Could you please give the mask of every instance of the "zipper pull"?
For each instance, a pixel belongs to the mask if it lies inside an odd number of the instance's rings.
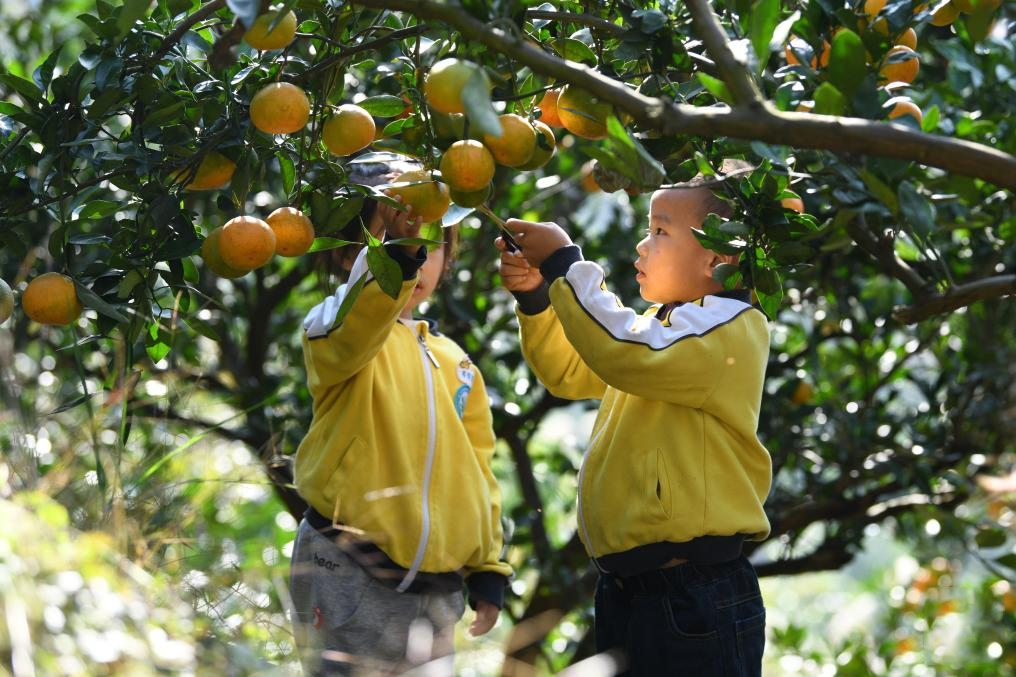
[[[418,333],[417,336],[418,341],[422,349],[425,353],[435,368],[439,368],[439,364],[437,359],[428,346],[426,342],[422,333]]]

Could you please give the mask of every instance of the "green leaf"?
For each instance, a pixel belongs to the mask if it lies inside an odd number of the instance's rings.
[[[791,241],[779,244],[770,251],[770,255],[779,265],[789,265],[806,262],[812,259],[814,254],[813,249],[804,243]]]
[[[119,323],[125,324],[129,321],[122,313],[113,306],[76,280],[74,282],[78,298],[84,306],[91,308]]]
[[[470,124],[477,132],[499,138],[502,134],[501,122],[492,104],[488,88],[489,82],[483,71],[477,70],[468,79],[461,93],[461,99]]]
[[[403,279],[401,267],[388,253],[381,244],[368,246],[367,261],[368,268],[374,276],[382,290],[393,298],[397,298],[402,287]]]
[[[406,108],[407,104],[401,97],[390,95],[378,95],[360,101],[357,105],[366,110],[370,115],[378,117],[393,117],[401,114]]]
[[[400,238],[388,240],[387,239],[386,244],[409,246],[415,245],[429,247],[442,244],[442,240],[438,239],[432,239],[420,237],[415,237],[413,238]]]
[[[57,47],[47,58],[33,73],[33,79],[41,92],[45,95],[49,87],[58,58],[62,49],[62,45]]]
[[[117,21],[118,35],[121,37],[126,35],[140,18],[146,15],[151,4],[151,0],[124,0],[123,4],[117,17]]]
[[[31,82],[9,73],[0,73],[0,83],[5,84],[19,94],[27,103],[41,105],[45,104],[45,99],[36,86]]]
[[[939,122],[941,113],[938,105],[934,104],[924,113],[921,126],[922,131],[929,133],[933,132],[937,129]]]
[[[726,83],[719,79],[705,73],[699,72],[697,78],[705,88],[719,100],[729,104],[733,104],[733,98]]]
[[[905,181],[899,185],[898,192],[899,207],[907,221],[912,225],[919,236],[924,238],[934,229],[936,216],[934,207],[928,198],[919,194],[911,182]]]
[[[1004,566],[1012,570],[1016,571],[1016,553],[1010,553],[996,559],[995,562]]]
[[[778,286],[775,294],[769,294],[756,290],[759,303],[762,309],[769,318],[776,318],[778,314],[780,304],[783,297],[783,293],[782,286]]]
[[[832,41],[829,63],[827,70],[829,81],[833,84],[849,99],[853,97],[862,83],[867,72],[865,46],[857,34],[845,28],[838,31]]]
[[[113,39],[119,36],[119,30],[116,24],[111,20],[102,20],[95,16],[88,14],[80,14],[77,18],[91,30],[98,38]]]
[[[894,215],[898,214],[899,210],[899,202],[893,190],[879,178],[866,169],[860,170],[860,176],[871,193],[877,197],[881,202],[887,206]]]
[[[314,239],[312,244],[306,253],[310,253],[352,245],[359,245],[360,243],[346,240],[328,237],[318,237]]]
[[[824,82],[816,90],[814,95],[815,103],[814,113],[826,115],[842,115],[846,108],[847,100],[839,90],[829,82]]]
[[[712,278],[723,285],[725,289],[730,289],[736,286],[740,280],[741,276],[740,270],[738,265],[729,263],[720,263],[712,269]]]
[[[123,203],[107,200],[95,200],[84,205],[78,213],[79,219],[100,219],[111,215],[123,207]]]
[[[749,235],[751,231],[750,227],[742,222],[736,221],[726,221],[719,226],[720,231],[726,234],[741,237],[745,237]]]
[[[597,64],[597,59],[595,54],[589,46],[579,40],[565,37],[554,40],[551,44],[553,48],[561,58],[571,61],[585,63],[592,65]]]
[[[744,247],[740,245],[731,244],[721,239],[712,237],[700,229],[694,228],[691,230],[695,236],[704,247],[715,252],[726,255],[739,255],[743,251]]]
[[[236,16],[247,29],[250,29],[257,17],[260,9],[260,0],[226,0],[228,7]]]
[[[266,33],[270,33],[274,31],[293,7],[296,5],[297,0],[286,0],[277,10],[272,17]]]
[[[981,548],[993,548],[1003,545],[1007,539],[1006,533],[1000,529],[984,529],[977,532],[975,539],[977,546]]]
[[[764,70],[770,54],[770,45],[774,31],[779,21],[780,5],[780,0],[758,0],[753,4],[750,14],[750,23],[749,34],[752,45],[759,62],[759,71]]]
[[[348,314],[366,283],[367,279],[366,273],[359,277],[356,281],[347,286],[345,294],[336,315],[336,317],[330,329],[334,329],[341,325],[345,318]]]
[[[275,154],[280,166],[280,171],[283,183],[284,192],[288,195],[292,193],[295,183],[295,166],[293,161],[288,154],[280,150]]]
[[[179,318],[187,325],[203,336],[215,342],[221,342],[221,336],[215,328],[210,324],[194,315],[180,315]]]
[[[631,180],[639,187],[644,190],[654,189],[660,185],[666,177],[666,172],[662,164],[652,156],[638,140],[626,129],[614,115],[609,115],[607,121],[607,148],[613,152],[617,162],[611,163],[612,167]]]
[[[69,237],[68,239],[68,243],[76,245],[105,244],[111,243],[112,239],[108,235],[98,234],[77,234]]]

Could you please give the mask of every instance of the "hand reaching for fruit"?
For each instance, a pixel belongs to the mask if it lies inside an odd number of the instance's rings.
[[[407,205],[404,210],[400,210],[379,200],[378,209],[387,239],[419,238],[423,222],[422,218],[414,215],[412,205]],[[403,245],[407,252],[414,254],[420,245]],[[402,204],[404,198],[400,195],[395,195],[390,190],[386,193]]]

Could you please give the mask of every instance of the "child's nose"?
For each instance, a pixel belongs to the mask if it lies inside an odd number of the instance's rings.
[[[645,256],[647,247],[648,236],[641,240],[637,243],[636,248],[637,253],[641,256]]]

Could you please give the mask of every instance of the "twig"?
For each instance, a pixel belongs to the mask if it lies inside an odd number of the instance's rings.
[[[299,81],[310,77],[321,71],[329,68],[335,64],[353,54],[374,49],[388,43],[426,32],[430,28],[425,24],[419,24],[411,27],[394,31],[384,36],[355,45],[347,47],[297,76],[295,80]]]
[[[6,158],[24,139],[31,131],[30,127],[24,126],[19,132],[17,136],[5,147],[2,153],[0,153],[0,162],[3,162]]]
[[[544,20],[577,23],[608,33],[616,37],[621,37],[627,34],[627,29],[606,19],[587,14],[568,12],[550,11],[535,9],[529,9],[526,13],[527,18],[531,20]]]
[[[226,0],[212,0],[187,17],[173,32],[166,36],[162,43],[150,59],[152,63],[157,62],[172,49],[193,26],[199,22],[207,18],[226,6]]]
[[[978,301],[1016,295],[1016,274],[996,276],[956,286],[943,293],[928,297],[914,305],[897,307],[893,312],[893,316],[901,322],[912,324],[936,315],[950,312]]]

